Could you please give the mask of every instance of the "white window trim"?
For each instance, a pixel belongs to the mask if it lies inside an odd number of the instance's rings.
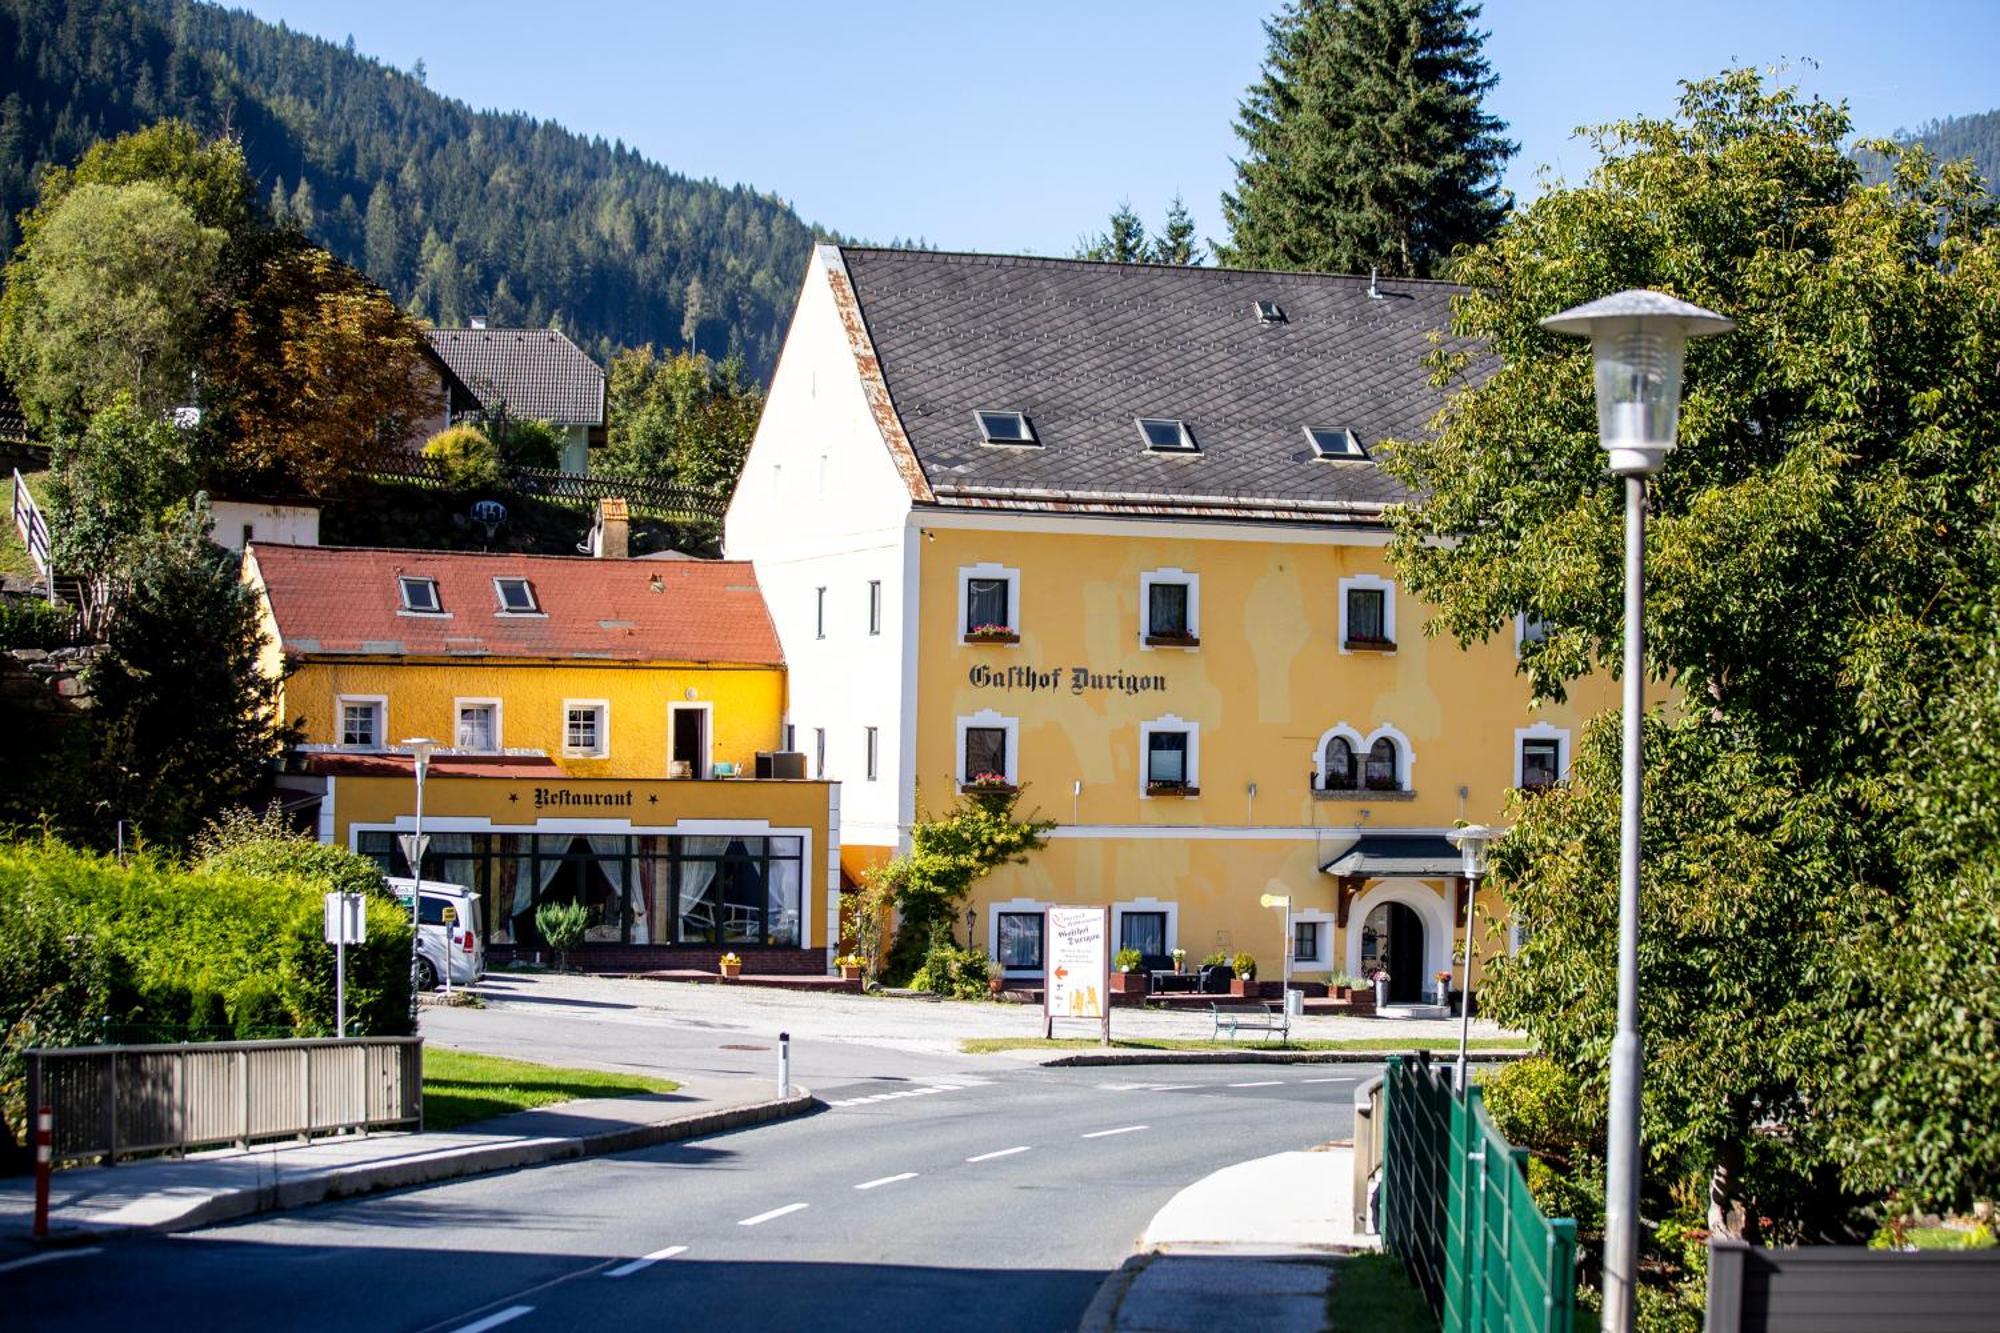
[[[504,717],[502,700],[498,698],[478,697],[459,697],[454,699],[452,736],[454,749],[462,753],[487,754],[498,754],[504,751]],[[493,743],[488,749],[468,749],[458,746],[459,726],[464,708],[490,706],[493,711]]]
[[[1515,729],[1512,763],[1512,786],[1520,789],[1523,779],[1523,742],[1530,740],[1554,740],[1557,744],[1557,782],[1568,782],[1571,759],[1571,732],[1547,722],[1539,722],[1527,727]]]
[[[1031,422],[1022,411],[1011,409],[975,409],[973,413],[983,446],[1007,448],[1036,448],[1041,446],[1041,442]],[[1019,439],[996,438],[987,432],[984,416],[1015,416],[1020,422],[1025,435]]]
[[[1319,910],[1293,910],[1290,919],[1294,927],[1301,922],[1313,923],[1320,927],[1318,932],[1319,952],[1310,959],[1296,955],[1291,959],[1293,970],[1331,971],[1333,967],[1333,943],[1336,921],[1333,913]],[[1292,948],[1292,941],[1288,938],[1287,948]]]
[[[706,779],[712,774],[714,744],[713,701],[697,702],[670,702],[668,709],[667,753],[666,758],[668,771],[671,772],[674,730],[676,713],[692,711],[706,714],[702,722],[702,750],[691,778]]]
[[[825,780],[826,774],[827,727],[813,727],[814,739],[814,780]]]
[[[870,782],[877,781],[879,776],[880,744],[880,734],[878,726],[863,726],[863,738],[864,780]]]
[[[882,579],[868,580],[868,611],[867,634],[871,636],[881,636],[884,611],[884,593]]]
[[[1150,454],[1197,456],[1201,453],[1200,447],[1185,419],[1175,418],[1157,418],[1137,417],[1134,421],[1146,450]],[[1179,444],[1171,446],[1162,446],[1154,443],[1147,431],[1148,425],[1173,425],[1179,432]]]
[[[563,707],[561,742],[563,754],[567,757],[580,758],[607,758],[610,753],[610,726],[611,706],[607,699],[564,699]],[[593,709],[598,712],[598,746],[593,750],[574,749],[568,745],[568,726],[570,710]]]
[[[1365,460],[1368,456],[1365,448],[1351,426],[1307,425],[1302,430],[1314,455],[1314,461],[1354,461]],[[1350,450],[1339,453],[1327,453],[1322,451],[1314,431],[1330,433],[1337,431],[1344,434]]]
[[[955,637],[961,641],[966,639],[968,628],[969,581],[975,578],[999,578],[1008,582],[1008,628],[1018,637],[1022,630],[1021,597],[1021,575],[1018,569],[991,563],[981,564],[960,567],[957,575],[958,603]]]
[[[1139,757],[1138,780],[1139,795],[1143,799],[1152,799],[1148,790],[1148,766],[1150,738],[1155,732],[1184,732],[1187,736],[1187,786],[1197,790],[1201,787],[1199,757],[1199,725],[1170,713],[1140,724],[1138,753]]]
[[[509,618],[547,618],[547,614],[540,601],[539,594],[531,578],[521,575],[492,576],[492,582],[496,600],[496,615]],[[533,605],[533,610],[516,610],[508,607],[500,588],[502,582],[517,582],[526,585],[529,598]]]
[[[1336,737],[1346,738],[1354,755],[1358,778],[1366,755],[1367,743],[1360,732],[1344,721],[1340,721],[1323,733],[1316,742],[1313,757],[1313,786],[1315,790],[1324,790],[1326,781],[1325,754],[1328,743]]]
[[[1383,724],[1367,735],[1363,745],[1357,752],[1357,762],[1360,767],[1361,789],[1366,790],[1366,762],[1368,754],[1377,740],[1387,737],[1398,747],[1400,784],[1396,791],[1415,792],[1414,775],[1415,754],[1410,741],[1399,729],[1389,724]]]
[[[827,586],[818,586],[815,590],[815,640],[824,641],[827,637]]]
[[[1526,630],[1530,617],[1525,613],[1517,613],[1514,618],[1515,628],[1514,642],[1517,659],[1522,655],[1523,647],[1526,641]],[[1545,628],[1544,633],[1546,637],[1546,622],[1544,621]]]
[[[1178,918],[1178,904],[1176,900],[1162,900],[1150,897],[1141,897],[1132,900],[1116,901],[1112,904],[1112,931],[1108,946],[1114,957],[1121,945],[1123,916],[1128,912],[1165,913],[1165,944],[1168,955],[1179,945]]]
[[[969,716],[958,716],[955,721],[955,740],[954,763],[957,785],[963,789],[971,776],[965,769],[965,744],[967,730],[974,728],[997,728],[1005,731],[1005,779],[1011,785],[1019,785],[1018,764],[1019,719],[1004,716],[993,710],[987,709]]]
[[[1181,651],[1193,651],[1196,645],[1149,645],[1144,640],[1153,633],[1150,623],[1150,593],[1154,583],[1181,583],[1187,586],[1187,613],[1188,633],[1198,641],[1201,635],[1199,604],[1199,575],[1177,568],[1169,567],[1140,573],[1140,634],[1142,651],[1177,649]]]
[[[332,748],[338,751],[361,752],[380,752],[388,750],[389,722],[388,699],[386,695],[336,695],[333,723]],[[346,706],[351,704],[373,704],[376,710],[377,732],[376,742],[371,746],[354,746],[345,744],[341,739],[344,733],[344,714]]]
[[[1383,634],[1392,647],[1362,651],[1393,655],[1399,642],[1396,623],[1396,585],[1394,581],[1377,575],[1359,574],[1340,579],[1338,585],[1338,651],[1344,655],[1353,652],[1348,647],[1348,595],[1351,590],[1379,590],[1383,592]]]
[[[985,910],[988,933],[987,956],[997,962],[999,957],[998,936],[998,919],[1001,914],[1043,914],[1045,918],[1043,943],[1044,967],[1029,969],[1002,969],[1008,976],[1023,979],[1043,976],[1047,958],[1048,944],[1045,913],[1055,904],[1048,901],[1020,898],[986,904]]]
[[[1427,994],[1433,973],[1452,966],[1457,940],[1456,927],[1444,896],[1424,877],[1398,876],[1379,880],[1350,905],[1344,956],[1344,970],[1356,976],[1361,972],[1362,939],[1368,916],[1385,902],[1401,902],[1417,911],[1423,922],[1425,958],[1421,980]]]
[[[436,576],[416,574],[396,574],[398,614],[423,617],[442,617],[451,614],[442,604],[442,591]],[[407,606],[403,586],[405,580],[430,584],[433,599],[436,605],[433,609],[422,609]]]

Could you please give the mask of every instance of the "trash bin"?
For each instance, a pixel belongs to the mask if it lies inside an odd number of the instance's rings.
[[[1296,989],[1287,989],[1284,994],[1284,1012],[1291,1017],[1300,1017],[1303,1013],[1303,991]]]

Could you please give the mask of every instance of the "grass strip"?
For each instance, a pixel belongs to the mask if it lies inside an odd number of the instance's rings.
[[[1435,1333],[1439,1326],[1423,1297],[1409,1279],[1400,1260],[1383,1252],[1348,1255],[1338,1262],[1328,1296],[1328,1329],[1335,1333]]]
[[[423,1056],[424,1128],[428,1131],[443,1131],[492,1117],[578,1099],[675,1091],[680,1086],[674,1081],[639,1075],[552,1066],[426,1045]]]
[[[1112,1049],[1191,1051],[1266,1050],[1281,1052],[1328,1051],[1402,1053],[1414,1050],[1457,1051],[1457,1037],[1370,1037],[1271,1042],[1247,1041],[1232,1043],[1195,1038],[1115,1039],[1110,1043]],[[1101,1047],[1098,1039],[1085,1037],[1004,1037],[961,1039],[961,1051],[972,1055],[1024,1049],[1080,1049]],[[1531,1048],[1524,1038],[1480,1038],[1469,1041],[1469,1051],[1523,1051]]]

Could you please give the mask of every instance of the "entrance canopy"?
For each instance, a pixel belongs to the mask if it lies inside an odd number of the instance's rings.
[[[1384,877],[1389,876],[1453,876],[1462,873],[1462,857],[1458,849],[1442,836],[1411,834],[1369,834],[1361,837],[1339,856],[1321,867],[1323,872],[1338,876]]]

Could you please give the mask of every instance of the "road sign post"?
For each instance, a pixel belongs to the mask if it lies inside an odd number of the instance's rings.
[[[365,943],[365,900],[362,894],[330,892],[325,895],[324,904],[325,941],[334,944],[336,951],[336,1035],[345,1038],[345,949],[348,944]]]
[[[1101,1043],[1110,1045],[1109,991],[1111,914],[1109,908],[1053,907],[1045,909],[1044,944],[1044,1035],[1051,1038],[1056,1018],[1099,1020]]]
[[[445,928],[446,947],[443,969],[443,990],[446,1003],[450,1004],[451,992],[451,983],[450,972],[455,959],[456,943],[454,927],[457,915],[455,907],[447,904],[442,910],[442,917]]]

